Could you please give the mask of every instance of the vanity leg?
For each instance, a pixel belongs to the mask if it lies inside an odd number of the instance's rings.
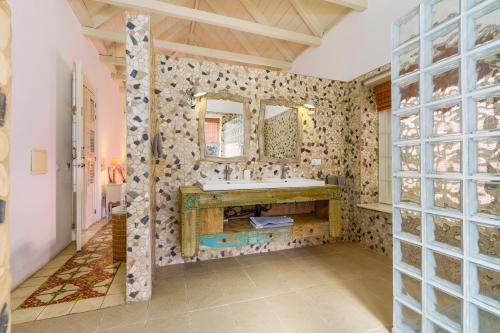
[[[341,236],[341,206],[340,200],[329,200],[329,220],[330,228],[329,226],[330,233],[330,237],[333,238],[337,238]]]
[[[181,217],[181,253],[183,257],[192,257],[198,254],[199,246],[199,209],[190,209],[182,212]]]

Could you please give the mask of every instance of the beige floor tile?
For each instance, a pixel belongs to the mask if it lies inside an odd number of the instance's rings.
[[[37,319],[38,320],[46,319],[63,316],[69,314],[74,306],[76,302],[76,301],[72,302],[68,302],[57,304],[52,304],[45,307],[45,308],[40,314]]]
[[[78,313],[85,312],[98,309],[100,308],[103,302],[105,297],[94,297],[96,298],[91,298],[79,300],[77,301],[71,311],[71,313]]]
[[[98,316],[99,326],[88,324],[95,330],[87,332],[149,332],[218,332],[304,332],[347,332],[382,333],[392,324],[392,281],[390,260],[355,244],[347,243],[334,244],[312,248],[305,248],[204,262],[158,268],[155,277],[152,300],[147,303],[124,305],[125,265],[121,265],[108,295],[102,299],[101,310],[84,312],[76,315],[94,314]],[[63,318],[70,318],[74,315],[35,322],[44,324],[45,332],[58,333],[64,322]],[[83,309],[93,301],[85,300],[74,305],[73,312]],[[26,318],[38,316],[27,312],[23,314]],[[29,325],[25,327],[19,326],[19,330],[26,330]],[[35,328],[30,333],[39,333]],[[79,329],[77,333],[88,333]]]
[[[96,333],[144,333],[145,331],[145,325],[144,321],[139,323],[132,324],[130,325],[126,325],[109,329],[96,331]]]
[[[188,309],[187,297],[184,291],[182,291],[175,293],[170,293],[161,297],[155,297],[149,302],[148,311],[148,319],[154,319],[167,317],[178,316],[187,313]]]
[[[126,287],[124,282],[116,282],[114,280],[107,292],[106,295],[112,295],[121,294],[125,294],[126,290]]]
[[[22,297],[26,298],[29,296],[38,289],[38,286],[32,286],[28,287],[21,287],[17,288],[11,293],[11,297],[14,298],[22,298]]]
[[[11,298],[11,303],[10,305],[13,310],[17,309],[17,307],[23,303],[25,301],[26,297],[20,297],[16,298]]]
[[[229,306],[219,307],[201,310],[189,313],[192,333],[234,333],[238,331],[235,321]]]
[[[20,285],[20,288],[29,287],[40,287],[43,283],[47,281],[47,277],[31,277]]]
[[[97,311],[92,311],[84,313],[75,314],[44,320],[37,320],[34,324],[30,333],[86,333],[95,332],[100,321],[101,313]]]
[[[234,304],[230,306],[232,315],[240,332],[251,333],[270,332],[277,333],[286,332],[284,328],[279,321],[277,316],[274,312],[268,301],[265,299],[261,299],[252,301]]]
[[[23,323],[36,320],[36,319],[45,307],[35,307],[33,308],[29,308],[25,309],[15,310],[12,315],[12,323],[15,324]]]
[[[113,295],[106,295],[101,305],[101,308],[104,308],[117,306],[125,304],[125,295],[123,294],[115,294]]]
[[[271,307],[276,314],[281,324],[287,332],[313,332],[317,333],[324,332],[332,332],[327,323],[317,311],[311,307],[312,304],[304,297],[297,293],[288,293],[269,298],[269,302]]]
[[[34,274],[34,277],[48,277],[55,273],[59,268],[60,267],[45,267],[43,268]]]
[[[113,307],[108,308],[100,310],[102,314],[101,320],[99,326],[99,330],[103,330],[112,328],[120,326],[125,326],[135,324],[140,322],[145,323],[147,312],[148,302],[142,302],[138,303],[124,305]]]
[[[185,315],[180,315],[172,317],[150,320],[146,322],[146,328],[145,333],[186,333],[190,332],[190,328],[188,314],[183,314]]]
[[[14,333],[33,333],[33,327],[34,323],[32,320],[31,322],[27,322],[25,323],[12,325],[11,332]]]

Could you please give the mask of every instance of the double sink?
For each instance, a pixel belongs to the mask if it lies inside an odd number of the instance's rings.
[[[315,187],[325,186],[325,180],[318,180],[299,178],[287,178],[283,179],[277,178],[264,178],[261,180],[206,180],[208,181],[203,180],[199,181],[201,187],[203,191],[232,190],[266,189],[281,188]]]

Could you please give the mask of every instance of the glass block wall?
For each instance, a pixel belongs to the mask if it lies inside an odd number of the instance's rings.
[[[399,332],[500,332],[500,0],[423,0],[420,6],[394,23],[392,34],[392,116],[393,150],[394,314],[394,329]]]

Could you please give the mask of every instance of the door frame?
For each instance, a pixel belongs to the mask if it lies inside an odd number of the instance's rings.
[[[97,121],[97,95],[96,90],[85,76],[82,69],[82,65],[80,61],[75,61],[73,77],[73,129],[72,146],[73,170],[73,186],[74,200],[73,205],[75,221],[74,220],[75,228],[76,250],[80,251],[82,247],[82,233],[87,227],[96,222],[97,212],[97,196],[98,192],[97,163],[98,150],[97,139],[98,136],[97,131],[98,126]],[[84,99],[84,86],[93,93],[96,105],[95,136],[94,141],[95,146],[94,187],[94,204],[96,208],[94,212],[92,222],[87,221],[86,206],[87,199],[86,188],[86,165],[84,149],[85,149],[85,142]]]

